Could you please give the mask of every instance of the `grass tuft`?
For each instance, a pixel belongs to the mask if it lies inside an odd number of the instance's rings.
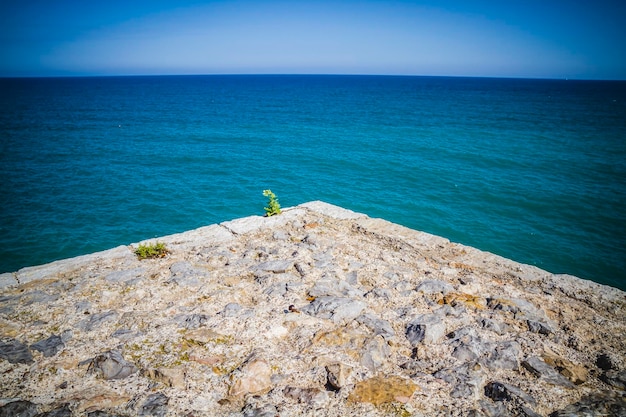
[[[166,247],[164,243],[157,242],[152,244],[140,244],[134,252],[140,260],[144,259],[157,258],[162,258],[166,256],[169,252]]]

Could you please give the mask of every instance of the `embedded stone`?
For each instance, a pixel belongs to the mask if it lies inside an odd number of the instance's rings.
[[[414,346],[420,343],[428,344],[437,343],[445,335],[446,329],[446,324],[439,315],[431,314],[416,317],[406,326],[406,336],[410,343]]]
[[[184,335],[184,339],[197,343],[204,344],[214,341],[224,340],[229,337],[208,328],[200,328],[188,332]]]
[[[32,417],[38,414],[38,406],[31,402],[23,400],[16,400],[8,403],[0,407],[0,417]]]
[[[417,390],[418,386],[410,380],[396,376],[384,377],[377,376],[360,382],[356,384],[353,390],[348,397],[348,401],[357,402],[365,402],[374,404],[376,406],[386,403],[396,402],[403,403],[409,402],[413,394]]]
[[[205,325],[205,323],[209,320],[209,316],[203,314],[199,314],[196,313],[188,315],[178,315],[173,318],[181,327],[188,329],[196,329],[200,327]]]
[[[602,353],[597,356],[596,362],[596,366],[602,370],[606,370],[615,369],[615,365],[614,360],[610,355],[605,353]]]
[[[230,388],[229,395],[236,397],[241,397],[247,394],[262,394],[270,390],[272,386],[271,378],[272,372],[270,366],[263,360],[254,360],[246,364],[241,370],[240,376],[234,380],[234,382]]]
[[[171,276],[170,281],[175,283],[180,286],[187,287],[196,287],[201,285],[203,280],[209,277],[209,272],[206,268],[195,267],[188,262],[182,261],[174,263],[170,267]]]
[[[439,293],[446,294],[450,292],[454,291],[454,287],[450,284],[444,281],[436,280],[425,280],[416,287],[416,291],[425,293],[426,294],[435,294]]]
[[[362,348],[368,335],[358,329],[355,329],[340,327],[330,331],[321,331],[315,334],[312,341],[313,346],[321,344],[328,346],[340,346],[351,349],[355,351],[360,351]]]
[[[276,273],[284,273],[293,267],[294,262],[290,260],[274,260],[272,261],[268,261],[261,263],[257,265],[253,268],[255,270]]]
[[[519,358],[521,354],[521,348],[518,342],[512,341],[505,341],[497,344],[489,355],[482,359],[481,363],[491,369],[501,369],[518,370],[520,365]]]
[[[317,298],[308,305],[300,309],[304,313],[315,316],[320,318],[329,319],[336,323],[346,322],[354,319],[359,316],[366,306],[364,302],[356,300],[350,298],[330,296],[322,296]]]
[[[110,273],[105,276],[105,280],[109,282],[116,283],[127,283],[142,276],[146,272],[145,268],[135,268],[128,270],[123,270],[115,271]]]
[[[464,293],[448,293],[442,298],[441,303],[455,307],[459,305],[467,306],[476,309],[480,310],[486,308],[486,301],[484,298],[470,294]]]
[[[390,354],[390,349],[384,338],[380,334],[371,339],[364,347],[360,362],[361,365],[369,369],[372,373],[376,373],[386,361]]]
[[[164,417],[167,412],[167,406],[169,402],[169,398],[165,394],[161,393],[156,393],[154,394],[150,394],[140,408],[138,414],[140,416],[160,417]]]
[[[356,318],[357,322],[366,326],[372,330],[375,335],[380,335],[387,340],[391,339],[396,335],[391,325],[388,321],[382,319],[371,313],[365,313]]]
[[[118,317],[118,312],[111,310],[104,312],[90,315],[87,319],[83,320],[77,324],[77,328],[86,332],[90,332],[104,324],[109,323],[115,321]]]
[[[574,384],[537,356],[533,356],[528,358],[522,362],[522,366],[532,373],[532,374],[550,384],[571,388],[573,388]]]
[[[472,364],[464,364],[460,366],[452,368],[447,368],[440,370],[433,374],[434,377],[441,379],[449,384],[451,389],[450,394],[451,398],[477,398],[483,385],[485,376],[480,366]]]
[[[338,390],[342,388],[346,385],[348,379],[352,372],[352,368],[344,363],[339,362],[326,365],[327,378],[328,383],[333,389]]]
[[[81,362],[81,364],[88,364],[88,371],[96,373],[106,380],[115,379],[122,379],[131,375],[137,371],[137,367],[133,364],[125,360],[120,352],[114,350],[102,353],[87,361]]]
[[[365,293],[361,290],[355,288],[345,281],[336,279],[326,278],[316,282],[314,286],[308,291],[309,296],[314,297],[326,296],[347,297],[362,297]]]
[[[267,404],[259,407],[255,407],[251,404],[248,404],[244,407],[242,417],[275,417],[279,415],[277,408],[271,404]]]
[[[185,376],[185,372],[183,367],[177,367],[173,368],[166,368],[150,369],[142,372],[142,374],[155,381],[160,382],[169,387],[172,387],[183,390],[186,389]]]
[[[70,417],[72,416],[72,412],[69,407],[69,404],[65,404],[62,406],[54,409],[50,411],[38,414],[36,417]]]
[[[21,342],[15,339],[4,340],[0,342],[0,358],[4,359],[12,363],[17,363],[28,364],[33,363],[33,358],[28,346]]]
[[[562,409],[552,412],[548,417],[577,417],[581,416],[590,417],[621,416],[626,416],[626,401],[621,393],[614,391],[601,391],[603,392],[594,393],[583,397],[578,401],[569,405]]]
[[[45,357],[50,357],[56,354],[65,346],[61,337],[59,336],[53,335],[48,338],[37,342],[31,345],[30,348],[38,351],[42,352]]]
[[[237,316],[242,309],[241,305],[237,303],[228,303],[224,308],[221,314],[225,317],[232,317]]]
[[[555,368],[559,373],[567,378],[576,385],[582,384],[587,381],[588,375],[588,370],[584,366],[575,364],[567,359],[562,358],[555,354],[551,353],[544,353],[542,357],[546,363]]]
[[[517,387],[509,384],[502,383],[495,381],[493,381],[486,384],[484,388],[484,392],[485,396],[495,401],[501,401],[514,399],[518,399],[526,403],[534,405],[536,402],[532,397]]]
[[[289,386],[283,389],[283,394],[287,397],[296,400],[300,403],[306,404],[315,408],[319,408],[325,405],[329,400],[328,393],[319,389],[314,387],[307,388],[293,387]]]
[[[495,401],[501,401],[506,400],[510,398],[509,394],[506,388],[503,384],[496,382],[491,382],[484,386],[484,392],[486,397],[490,398]]]
[[[545,335],[549,335],[554,332],[553,331],[550,325],[546,323],[538,321],[532,320],[527,320],[527,324],[531,332],[537,333]]]

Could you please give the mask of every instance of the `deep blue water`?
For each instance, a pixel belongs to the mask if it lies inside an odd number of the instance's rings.
[[[263,189],[272,188],[284,207],[318,199],[438,235],[557,273],[567,273],[626,289],[626,82],[424,77],[349,76],[172,76],[160,77],[0,79],[0,273],[52,261],[263,212]]]

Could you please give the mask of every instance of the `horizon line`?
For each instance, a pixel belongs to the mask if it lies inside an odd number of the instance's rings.
[[[223,76],[239,76],[243,77],[250,76],[265,76],[269,77],[286,76],[322,76],[369,77],[438,78],[478,78],[485,79],[550,80],[555,81],[559,80],[566,81],[626,81],[626,79],[614,78],[588,78],[554,77],[514,76],[469,75],[439,75],[417,74],[387,74],[349,73],[278,73],[187,73],[173,74],[169,73],[145,74],[85,74],[63,75],[0,75],[0,79],[39,79],[62,78],[110,78],[153,77],[200,77]]]

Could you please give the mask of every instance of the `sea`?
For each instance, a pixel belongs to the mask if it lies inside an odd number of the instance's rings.
[[[569,274],[626,290],[626,81],[610,81],[400,76],[276,75],[211,75],[39,78],[0,78],[0,273],[12,271],[250,215],[263,215],[267,201],[262,190],[272,189],[283,208],[318,199],[468,245],[556,273]]]

